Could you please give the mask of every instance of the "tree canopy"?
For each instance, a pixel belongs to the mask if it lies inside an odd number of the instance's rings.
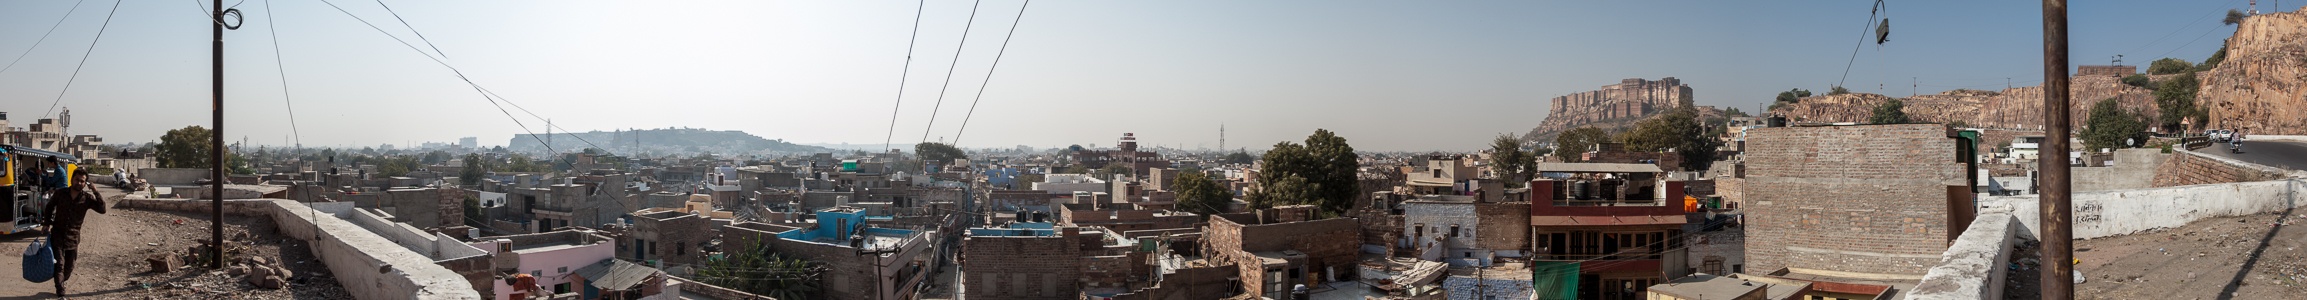
[[[1224,163],[1233,164],[1248,164],[1256,162],[1258,158],[1243,151],[1237,151],[1233,153],[1225,155],[1222,160]]]
[[[2095,103],[2090,110],[2087,128],[2083,130],[2081,137],[2088,149],[2112,148],[2125,148],[2132,145],[2125,144],[2126,140],[2143,141],[2144,132],[2149,126],[2139,114],[2121,108],[2115,99],[2109,98]]]
[[[1898,99],[1891,99],[1873,108],[1868,124],[1904,124],[1912,122],[1903,110],[1904,106],[1902,101]]]
[[[2157,75],[2168,74],[2173,74],[2190,71],[2193,67],[2192,64],[2182,59],[2174,58],[2163,58],[2152,61],[2149,66],[2148,73]]]
[[[1225,212],[1224,209],[1229,205],[1233,198],[1233,194],[1214,178],[1202,172],[1183,172],[1177,177],[1176,192],[1178,206],[1182,210],[1207,215],[1212,215]]]
[[[462,161],[463,167],[459,176],[460,183],[468,187],[478,187],[482,179],[488,173],[487,166],[480,155],[476,153],[466,154]]]
[[[213,144],[210,130],[199,126],[189,126],[167,131],[161,138],[161,142],[157,147],[155,155],[159,165],[164,168],[209,168],[213,166],[210,161]],[[251,174],[255,172],[238,153],[230,152],[228,147],[226,155],[230,172],[236,174]]]
[[[1829,93],[1826,95],[1837,95],[1848,94],[1851,92],[1847,88],[1840,86],[1832,86]]]
[[[1492,140],[1490,160],[1488,164],[1499,179],[1504,181],[1510,186],[1518,186],[1535,174],[1535,154],[1521,150],[1521,140],[1509,135],[1501,135]]]
[[[1249,197],[1252,204],[1259,208],[1296,204],[1314,204],[1330,212],[1342,212],[1350,207],[1358,192],[1359,157],[1345,139],[1325,129],[1318,129],[1301,145],[1288,142],[1279,143],[1264,155],[1257,181],[1261,189]]]
[[[1629,151],[1658,152],[1672,152],[1681,155],[1683,159],[1682,166],[1685,170],[1702,170],[1709,167],[1717,149],[1721,143],[1696,118],[1697,114],[1694,108],[1684,107],[1671,110],[1664,114],[1642,121],[1632,130],[1622,133],[1618,140],[1626,145]]]
[[[2174,131],[2183,129],[2180,125],[2183,119],[2194,118],[2201,120],[2207,120],[2207,112],[2199,107],[2196,102],[2196,96],[2199,89],[2198,78],[2191,73],[2171,77],[2160,83],[2153,93],[2159,113],[2153,126]]]
[[[955,159],[966,159],[967,155],[964,151],[948,144],[933,142],[925,142],[916,145],[915,151],[924,161],[939,164],[949,164]]]
[[[1581,162],[1585,159],[1581,155],[1594,145],[1610,142],[1609,133],[1597,128],[1589,127],[1580,127],[1563,132],[1556,137],[1554,155],[1562,162]]]

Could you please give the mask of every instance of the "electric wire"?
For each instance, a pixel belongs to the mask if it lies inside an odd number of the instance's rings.
[[[920,21],[926,0],[918,0],[917,5],[917,12],[908,46],[906,59],[901,71],[901,78],[897,90],[896,100],[893,106],[891,120],[886,134],[883,152],[893,149],[891,144],[898,115],[902,102],[902,98],[910,70],[910,65],[917,40]]]
[[[418,52],[427,58],[451,70],[459,79],[464,81],[473,88],[509,119],[543,146],[550,152],[557,153],[550,143],[545,142],[542,136],[537,135],[501,105],[495,98],[490,95],[456,68],[431,54],[427,53],[402,39],[357,16],[327,0],[320,0],[325,4],[383,34],[411,49]]]
[[[293,105],[292,97],[290,93],[288,80],[285,74],[285,68],[279,46],[277,35],[277,24],[273,17],[275,13],[269,5],[269,0],[264,0],[262,4],[265,9],[268,34],[272,39],[271,43],[276,61],[276,70],[281,81],[284,104],[287,110],[288,121],[291,126],[293,139],[295,146],[301,149],[301,133],[297,126]]]
[[[2210,34],[2219,32],[2224,27],[2213,27],[2212,29],[2207,31],[2188,42],[2156,56],[2154,57],[2167,57],[2171,54],[2184,49],[2188,46],[2192,45],[2192,43],[2199,41]]]
[[[94,38],[89,44],[75,68],[72,74],[68,79],[66,84],[56,97],[47,111],[43,114],[41,118],[45,118],[54,112],[56,108],[76,80],[77,76],[84,67],[87,60],[91,55],[93,50],[98,44],[109,26],[109,22],[116,13],[119,5],[122,0],[116,0],[102,25]]]
[[[1859,51],[1863,46],[1866,39],[1867,33],[1875,28],[1875,23],[1879,14],[1887,10],[1885,5],[1881,0],[1877,0],[1874,5],[1870,7],[1870,14],[1867,22],[1862,25],[1862,30],[1859,42],[1854,45],[1850,58],[1846,62],[1846,67],[1836,85],[1838,87],[1845,87],[1847,82],[1847,78],[1851,69],[1855,64],[1855,58]]]
[[[401,17],[381,0],[375,0],[382,7],[398,21],[411,31],[415,35],[429,47],[433,49],[435,54],[439,54],[441,58],[448,59],[444,52],[441,51],[423,35]]]
[[[2181,32],[2185,29],[2193,26],[2211,18],[2219,15],[2225,11],[2214,11],[2199,18],[2185,25],[2175,28],[2170,32],[2149,42],[2140,45],[2132,49],[2119,53],[2128,54],[2132,54],[2149,47]],[[2232,7],[2236,2],[2241,0],[2233,0],[2216,7]]]
[[[1031,0],[1026,0],[1021,6],[1019,12],[1013,20],[1012,26],[1008,31],[984,79],[972,100],[970,107],[965,114],[965,118],[957,130],[951,145],[958,147],[962,134],[966,130],[966,126],[973,117],[974,111],[982,97],[984,90],[989,84],[1002,58],[1006,51],[1006,47],[1014,36],[1015,30],[1021,21],[1026,10],[1030,5]]]
[[[60,26],[62,22],[68,19],[71,14],[86,1],[76,1],[74,6],[70,9],[62,16],[33,44],[29,47],[21,54],[13,60],[5,67],[0,67],[0,73],[3,73],[14,66],[26,56],[40,45]]]
[[[413,50],[422,54],[456,73],[459,79],[464,81],[473,87],[509,118],[514,119],[515,124],[522,124],[518,120],[501,106],[509,105],[536,119],[544,120],[545,118],[490,90],[474,82],[462,74],[461,70],[443,61],[448,57],[436,45],[423,38],[421,31],[415,29],[408,23],[394,13],[396,20],[400,20],[404,27],[420,38],[420,41],[426,43],[428,48],[434,49],[434,53],[426,53],[401,39],[388,33],[385,34]],[[595,149],[611,155],[616,154],[609,149],[598,145],[579,135],[569,134],[574,138]],[[558,152],[551,144],[546,142],[532,131],[530,131],[523,125],[523,129],[547,148],[549,152]],[[381,33],[386,33],[382,29],[346,11],[339,6],[338,10],[376,29]],[[568,130],[559,126],[548,123],[544,126],[549,130],[555,128]],[[380,7],[385,5],[379,0]],[[438,54],[437,59],[433,54]],[[390,11],[388,6],[386,10]],[[329,4],[334,7],[333,3]]]
[[[923,133],[921,143],[927,143],[930,131],[933,127],[944,97],[947,90],[950,86],[953,72],[957,66],[962,56],[962,51],[965,47],[971,28],[974,24],[974,19],[982,0],[975,0],[973,4],[971,13],[965,24],[962,36],[957,46],[955,54],[953,59],[949,66],[948,72],[938,95]]]

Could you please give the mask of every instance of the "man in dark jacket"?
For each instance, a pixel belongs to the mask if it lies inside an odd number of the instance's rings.
[[[58,259],[57,273],[54,279],[58,298],[65,296],[65,281],[69,279],[76,265],[78,244],[82,225],[86,212],[92,210],[98,213],[107,213],[102,196],[92,185],[87,184],[89,176],[85,170],[75,170],[67,188],[52,191],[44,211],[48,212],[45,222],[51,235],[50,240]]]

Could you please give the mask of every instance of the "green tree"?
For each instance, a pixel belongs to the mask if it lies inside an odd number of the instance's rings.
[[[2194,74],[2190,73],[2171,77],[2162,82],[2154,92],[2159,115],[2157,116],[2155,126],[2171,131],[2176,131],[2182,129],[2180,124],[2183,120],[2196,114],[2200,109],[2196,102],[2196,96],[2200,86],[2197,78]]]
[[[1726,108],[1723,113],[1725,117],[1750,117],[1751,115],[1735,107]]]
[[[1912,122],[1903,110],[1904,106],[1902,101],[1898,99],[1891,99],[1873,108],[1872,113],[1869,119],[1869,124],[1903,124]]]
[[[469,196],[463,200],[463,208],[465,220],[462,221],[469,226],[476,228],[490,228],[489,225],[479,220],[484,218],[485,214],[477,198]]]
[[[447,162],[449,160],[453,159],[452,155],[444,151],[435,150],[425,153],[421,158],[420,162],[425,165],[433,165]]]
[[[213,147],[211,141],[211,131],[199,126],[189,126],[167,131],[161,138],[161,142],[155,149],[155,155],[159,165],[164,168],[210,168],[211,151]],[[247,175],[256,173],[251,164],[238,153],[226,152],[226,160],[229,173]]]
[[[1563,132],[1556,137],[1554,155],[1562,162],[1580,162],[1584,161],[1582,154],[1589,150],[1594,145],[1610,142],[1609,134],[1601,129],[1590,127],[1580,127]]]
[[[1229,164],[1248,164],[1256,162],[1258,158],[1243,151],[1238,151],[1226,155],[1222,161]]]
[[[2249,16],[2237,9],[2230,9],[2222,21],[2223,25],[2236,25]]]
[[[1202,172],[1184,172],[1177,177],[1176,194],[1178,206],[1183,210],[1206,215],[1212,215],[1225,212],[1225,208],[1230,205],[1234,195],[1225,186],[1214,178]]]
[[[956,159],[968,159],[967,154],[962,150],[948,144],[932,142],[924,142],[916,145],[915,150],[917,154],[925,161],[941,165],[949,164]]]
[[[2189,71],[2194,65],[2182,59],[2174,58],[2162,58],[2151,62],[2149,68],[2148,73],[2157,75],[2168,74],[2174,74]]]
[[[2141,141],[2148,126],[2141,115],[2122,109],[2114,98],[2109,98],[2095,103],[2090,110],[2087,128],[2083,130],[2081,137],[2088,149],[2113,148],[2126,148],[2125,140]]]
[[[1631,151],[1654,152],[1671,152],[1679,154],[1683,159],[1682,168],[1686,170],[1703,170],[1709,167],[1720,144],[1716,137],[1708,134],[1709,130],[1696,120],[1696,110],[1687,107],[1670,110],[1665,114],[1641,121],[1634,129],[1621,134],[1619,139]]]
[[[2135,87],[2149,89],[2154,89],[2156,88],[2149,77],[2143,74],[2133,74],[2122,78],[2121,80],[2124,84]]]
[[[829,270],[824,264],[803,259],[791,258],[769,252],[765,245],[737,251],[724,252],[722,256],[708,259],[698,268],[693,279],[709,284],[779,299],[819,299],[823,290],[820,286],[821,276]]]
[[[1832,86],[1829,93],[1826,95],[1835,95],[1850,94],[1849,90],[1844,87],[1837,85],[1839,86]]]
[[[1775,109],[1784,105],[1798,103],[1800,98],[1813,96],[1811,92],[1803,89],[1795,88],[1788,91],[1782,92],[1777,95],[1774,102],[1770,105],[1770,109]]]
[[[380,160],[377,165],[378,169],[378,175],[386,177],[403,176],[420,169],[423,165],[414,157],[400,156],[388,157]]]
[[[2222,42],[2222,47],[2215,51],[2213,55],[2209,57],[2195,68],[2196,71],[2206,71],[2215,68],[2222,63],[2225,58],[2228,49],[2224,42]]]
[[[477,153],[472,154],[467,154],[463,159],[463,167],[459,177],[460,183],[467,187],[477,187],[488,172],[488,166]]]
[[[1257,180],[1261,189],[1250,197],[1252,202],[1262,208],[1285,204],[1313,204],[1333,213],[1346,211],[1359,192],[1358,181],[1359,158],[1346,140],[1325,129],[1317,129],[1302,145],[1286,142],[1279,143],[1264,156]]]
[[[1500,135],[1493,139],[1489,164],[1499,180],[1503,180],[1509,187],[1517,187],[1535,175],[1535,154],[1521,150],[1521,141],[1509,135]]]

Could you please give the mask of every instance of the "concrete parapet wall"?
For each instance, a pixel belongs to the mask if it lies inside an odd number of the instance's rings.
[[[1939,264],[1929,269],[1915,289],[1907,298],[1913,300],[2002,299],[2007,277],[2007,267],[2014,253],[2014,244],[2032,238],[2010,211],[2005,209],[1985,212],[1981,214],[1942,256]]]
[[[310,244],[312,250],[329,268],[334,278],[358,299],[371,300],[392,299],[483,299],[468,280],[457,273],[439,265],[426,255],[406,248],[339,216],[354,211],[348,206],[333,203],[310,206],[292,200],[274,199],[225,200],[225,213],[243,216],[267,216],[274,220],[283,234],[304,240]],[[177,199],[125,198],[118,205],[124,207],[195,212],[208,212],[212,202]]]
[[[2210,218],[2286,211],[2302,203],[2307,184],[2300,179],[2199,185],[2158,188],[2076,193],[2071,196],[2074,239],[2087,239],[2129,234],[2153,229],[2178,227],[2197,220]],[[1979,201],[1983,210],[2008,209],[2032,234],[2038,234],[2040,210],[2037,195],[1988,197]]]
[[[2082,192],[2146,188],[2152,187],[2156,174],[2155,170],[2173,155],[2161,153],[2159,149],[2124,149],[2115,151],[2114,166],[2102,167],[2080,167],[2072,168],[2072,177],[2073,190]]]
[[[211,169],[199,168],[148,168],[137,171],[141,179],[145,179],[147,183],[159,186],[184,185],[194,185],[200,180],[208,178],[211,173]]]
[[[2162,187],[2270,180],[2283,177],[2293,172],[2272,167],[2244,162],[2228,158],[2205,155],[2194,151],[2174,149],[2174,155],[2157,166],[2151,183],[2151,187]]]

